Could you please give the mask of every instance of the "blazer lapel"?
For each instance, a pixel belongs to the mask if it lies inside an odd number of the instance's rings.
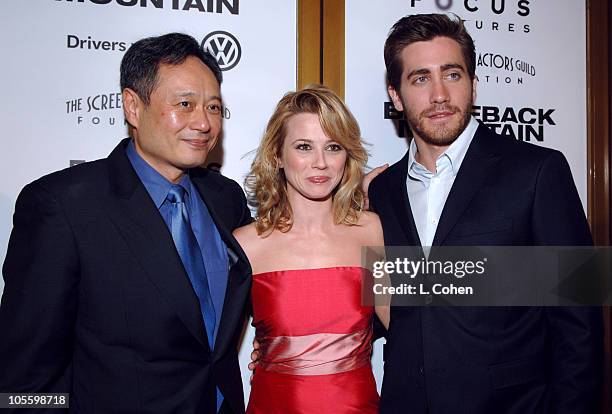
[[[223,241],[227,245],[229,261],[228,279],[219,329],[215,341],[213,359],[217,359],[221,357],[229,345],[236,332],[239,322],[244,313],[244,307],[250,291],[251,283],[251,268],[246,256],[229,229],[231,223],[223,219],[223,212],[234,211],[236,207],[226,206],[227,199],[220,196],[220,189],[210,180],[206,180],[205,177],[193,180],[200,193],[202,200],[206,205]]]
[[[408,151],[405,156],[395,165],[397,168],[390,177],[391,186],[388,190],[392,208],[397,220],[401,227],[408,245],[413,245],[420,246],[421,244],[407,192],[407,188],[406,183],[408,171]]]
[[[446,238],[486,179],[488,175],[494,173],[494,168],[501,157],[489,143],[488,138],[489,131],[487,127],[482,124],[480,124],[470,145],[456,177],[445,204],[438,224],[432,245],[437,246],[442,245]]]
[[[203,346],[209,349],[208,343],[197,297],[192,287],[175,247],[171,234],[145,188],[134,171],[125,153],[128,140],[124,140],[109,156],[109,173],[111,184],[115,197],[109,199],[107,209],[110,218],[127,243],[129,247],[151,281],[157,288],[160,294],[176,312],[179,318]]]

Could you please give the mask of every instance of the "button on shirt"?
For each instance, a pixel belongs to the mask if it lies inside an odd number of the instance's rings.
[[[432,172],[416,161],[417,147],[414,138],[411,142],[409,151],[407,184],[407,192],[414,219],[422,246],[431,246],[433,241],[442,212],[448,196],[465,155],[478,127],[478,122],[472,117],[464,130],[454,142],[436,160],[436,171]]]

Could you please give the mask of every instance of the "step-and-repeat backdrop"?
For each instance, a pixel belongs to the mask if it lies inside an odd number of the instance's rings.
[[[474,110],[475,116],[503,135],[562,151],[568,159],[581,198],[585,207],[587,178],[586,153],[586,40],[585,1],[576,0],[387,0],[380,2],[365,0],[346,0],[346,100],[359,122],[365,139],[372,144],[370,165],[374,166],[399,160],[407,149],[407,140],[403,138],[406,126],[399,113],[394,110],[386,90],[383,46],[389,30],[398,19],[408,14],[442,12],[453,12],[461,18],[475,41],[477,62],[478,94]]]
[[[346,0],[346,101],[360,124],[363,137],[371,144],[369,166],[397,162],[407,151],[406,126],[401,113],[396,112],[387,93],[383,52],[384,43],[391,26],[400,18],[409,14],[451,12],[461,17],[475,41],[477,58],[478,94],[474,110],[476,116],[499,133],[517,139],[557,149],[563,152],[568,160],[584,207],[587,199],[586,134],[586,40],[585,1],[575,0]],[[375,344],[373,366],[379,387],[382,374],[381,340]]]
[[[12,0],[3,2],[0,42],[3,58],[0,73],[3,83],[0,116],[2,128],[0,191],[0,262],[4,261],[16,198],[22,187],[36,178],[79,162],[105,157],[127,133],[123,115],[119,83],[119,64],[124,53],[131,44],[140,38],[178,31],[192,35],[215,54],[223,70],[224,80],[221,88],[225,107],[222,140],[208,161],[217,164],[224,174],[241,183],[250,165],[252,156],[275,105],[284,93],[296,87],[296,0],[241,1],[237,0],[59,0],[33,1]],[[245,367],[251,347],[249,331],[241,357]],[[250,383],[245,372],[245,388]],[[5,285],[0,280],[0,294]]]
[[[261,2],[233,0],[62,0],[31,2],[13,0],[1,6],[4,16],[0,39],[4,59],[0,74],[4,81],[0,112],[3,129],[0,186],[0,261],[4,261],[16,195],[25,184],[45,174],[79,162],[105,157],[127,133],[122,112],[119,85],[119,61],[131,43],[140,38],[175,31],[191,34],[216,54],[224,70],[223,97],[225,104],[223,139],[208,161],[241,184],[266,122],[280,96],[296,86],[296,0],[267,0],[263,8]],[[586,139],[585,2],[570,0],[412,0],[346,0],[346,100],[361,125],[364,138],[372,144],[370,166],[398,161],[407,148],[401,115],[394,111],[386,91],[383,46],[388,30],[395,21],[406,14],[433,12],[454,12],[462,18],[476,42],[479,85],[475,111],[478,117],[504,135],[561,150],[568,158],[581,198],[586,206]],[[377,342],[372,360],[379,388],[382,376],[381,340]],[[253,331],[249,328],[241,354],[241,365],[246,366]],[[245,396],[249,389],[248,373],[244,373]]]

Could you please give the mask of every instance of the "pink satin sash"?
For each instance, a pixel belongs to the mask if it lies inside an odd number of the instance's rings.
[[[301,336],[282,336],[262,338],[257,338],[261,346],[261,356],[258,369],[280,373],[296,375],[322,375],[339,373],[357,369],[370,364],[372,330],[368,328],[363,330],[348,334],[321,333]]]

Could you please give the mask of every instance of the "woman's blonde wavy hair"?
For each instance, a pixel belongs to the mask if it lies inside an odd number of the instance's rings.
[[[287,93],[280,101],[268,123],[245,184],[250,205],[257,209],[256,229],[258,234],[266,236],[276,229],[282,232],[290,231],[293,223],[293,213],[288,200],[286,179],[283,170],[278,166],[286,133],[287,122],[292,116],[302,113],[311,113],[317,115],[323,130],[328,137],[342,146],[347,152],[347,159],[342,180],[334,191],[332,199],[334,222],[338,224],[354,225],[358,222],[364,203],[365,195],[361,187],[363,171],[368,155],[362,143],[359,127],[355,119],[341,99],[330,89],[324,86],[312,84],[299,91]]]

